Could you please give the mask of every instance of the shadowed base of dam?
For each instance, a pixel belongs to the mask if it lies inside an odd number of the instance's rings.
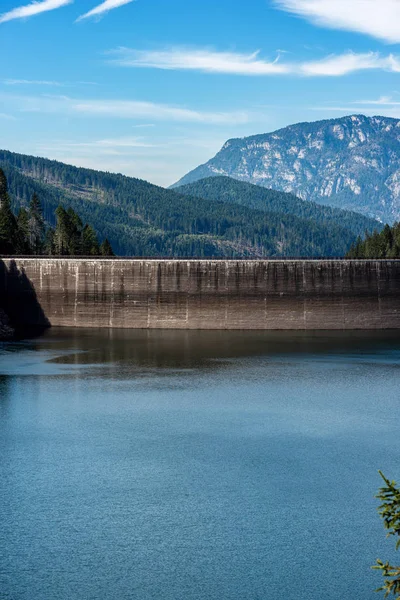
[[[305,330],[400,329],[400,260],[210,260],[35,258],[2,258],[0,277],[0,303],[14,324],[23,327],[45,327],[50,326],[150,329]]]

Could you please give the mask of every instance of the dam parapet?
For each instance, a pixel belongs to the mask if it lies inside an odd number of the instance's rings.
[[[42,326],[46,323],[54,326],[124,328],[297,330],[400,329],[400,260],[271,260],[153,259],[21,258],[1,258],[0,287],[1,307],[22,326]]]

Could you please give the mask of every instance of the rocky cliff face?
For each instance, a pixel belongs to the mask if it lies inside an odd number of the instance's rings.
[[[361,114],[336,119],[317,122],[296,124],[272,133],[227,141],[221,150],[213,159],[186,175],[176,185],[187,184],[202,178],[217,175],[225,175],[262,186],[296,194],[303,199],[356,211],[368,216],[390,223],[400,219],[400,120],[386,117],[366,117]]]

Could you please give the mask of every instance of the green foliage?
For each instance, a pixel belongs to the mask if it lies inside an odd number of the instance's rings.
[[[46,225],[55,226],[54,212],[60,204],[75,211],[83,221],[91,224],[100,240],[107,238],[118,255],[144,256],[189,257],[226,257],[343,256],[355,241],[358,231],[343,225],[341,219],[316,220],[307,212],[294,214],[279,208],[279,202],[263,208],[201,198],[158,187],[138,179],[74,167],[53,161],[0,151],[0,163],[7,172],[14,209],[25,206],[34,192],[41,198]],[[297,199],[292,204],[301,202]]]
[[[100,248],[96,233],[93,227],[89,225],[85,225],[82,232],[82,254],[89,256],[90,255],[97,256],[104,253],[100,251]],[[103,246],[105,242],[101,245]]]
[[[106,256],[110,257],[114,256],[114,252],[113,251],[110,243],[107,238],[106,238],[100,246],[100,253],[102,256]]]
[[[3,170],[1,168],[0,171],[0,202],[2,202],[6,197],[8,193],[8,184],[6,176]]]
[[[84,226],[78,214],[70,206],[67,210],[60,204],[55,211],[56,224],[55,229],[45,224],[40,200],[36,193],[33,193],[28,210],[22,206],[19,210],[17,218],[13,214],[7,188],[7,180],[2,169],[0,167],[0,254],[11,254],[85,255],[97,256],[102,255],[113,256],[113,250],[107,239],[103,242],[101,249],[94,228],[88,224]]]
[[[27,210],[23,206],[19,211],[17,218],[17,226],[18,232],[15,251],[19,254],[25,255],[31,253],[30,239],[29,214]]]
[[[33,193],[29,208],[29,218],[28,222],[29,234],[29,244],[33,254],[42,254],[45,231],[45,226],[41,204],[37,194]]]
[[[0,168],[0,253],[4,254],[13,252],[15,243],[17,238],[17,222],[13,213],[12,214],[10,198],[8,194],[8,190],[7,181],[2,170]]]
[[[397,537],[396,549],[400,549],[400,490],[397,486],[396,482],[390,481],[379,471],[385,485],[381,487],[377,496],[382,503],[379,508],[379,513],[384,522],[385,529],[388,531],[388,537],[393,536]],[[384,578],[384,585],[376,591],[385,591],[385,599],[391,595],[400,600],[400,566],[393,566],[388,562],[384,562],[378,559],[377,565],[372,568],[381,571]]]
[[[395,223],[393,227],[386,225],[381,232],[375,231],[372,234],[366,233],[364,241],[359,237],[351,248],[347,255],[348,258],[361,259],[381,259],[400,258],[400,223]]]
[[[287,215],[293,215],[305,219],[309,219],[318,224],[327,227],[340,225],[341,227],[350,231],[356,235],[362,235],[367,231],[371,233],[375,230],[380,228],[380,224],[375,220],[351,211],[322,205],[301,199],[292,194],[266,188],[224,176],[214,176],[205,178],[189,184],[173,188],[178,192],[215,201],[241,205],[250,208],[267,212],[281,213]]]
[[[53,236],[49,236],[47,243],[49,253],[54,253],[60,255],[68,255],[75,256],[79,255],[92,256],[98,256],[102,254],[96,233],[93,227],[87,224],[83,225],[79,216],[71,207],[66,210],[61,204],[56,210],[56,225]],[[111,246],[107,240],[103,244],[108,243],[105,247],[110,254],[108,255],[114,255]]]

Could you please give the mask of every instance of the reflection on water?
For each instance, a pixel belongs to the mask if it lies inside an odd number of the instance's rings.
[[[307,332],[227,331],[143,330],[73,329],[50,329],[41,337],[30,341],[2,346],[8,355],[15,353],[20,355],[22,350],[29,353],[31,364],[43,365],[43,358],[58,364],[70,365],[121,364],[150,368],[212,368],[216,361],[262,356],[293,355],[316,356],[357,354],[368,355],[369,351],[375,355],[378,351],[399,350],[400,332],[394,331]],[[1,373],[5,372],[5,363],[3,359]],[[39,351],[38,356],[34,356],[34,351]]]
[[[369,569],[377,557],[391,558],[391,548],[376,513],[377,468],[381,468],[391,477],[400,479],[399,392],[400,332],[332,332],[328,333],[89,330],[51,330],[39,339],[0,346],[0,600],[86,600],[90,599],[241,600],[267,599],[304,600],[372,600],[380,577]],[[320,568],[324,576],[314,576]]]

